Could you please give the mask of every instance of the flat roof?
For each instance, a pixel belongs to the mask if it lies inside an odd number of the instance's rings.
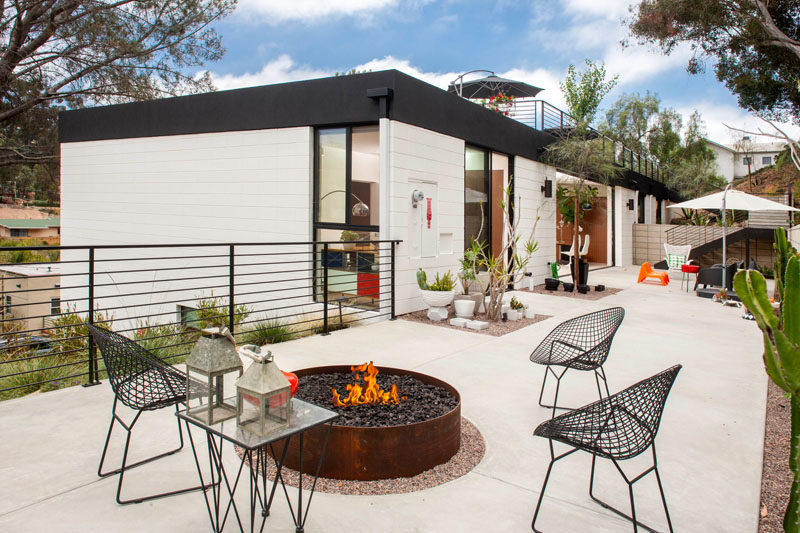
[[[45,219],[0,219],[0,226],[1,226],[11,229],[34,229],[41,228],[60,227],[60,217],[52,217]]]
[[[40,264],[32,265],[21,264],[0,266],[0,271],[16,274],[27,277],[61,275],[60,264],[56,263],[45,264],[44,262]]]

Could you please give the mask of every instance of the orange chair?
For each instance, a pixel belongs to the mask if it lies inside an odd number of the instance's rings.
[[[669,285],[669,277],[667,272],[655,272],[652,268],[649,262],[644,262],[641,266],[638,277],[637,283],[641,283],[648,278],[652,278],[660,280],[662,286]]]

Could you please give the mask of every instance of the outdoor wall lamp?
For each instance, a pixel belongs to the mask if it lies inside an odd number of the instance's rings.
[[[419,190],[414,190],[411,197],[412,201],[412,207],[416,208],[418,203],[425,199],[425,193]]]
[[[365,203],[353,193],[349,193],[358,201],[354,204],[352,208],[352,216],[363,217],[368,216],[370,211],[369,206]],[[348,193],[344,190],[333,190],[323,195],[320,199],[320,203],[328,196],[334,193],[339,192]]]
[[[629,210],[633,211],[634,209],[634,201],[633,199],[629,199],[627,202],[627,206]]]
[[[545,179],[544,184],[541,188],[545,198],[551,198],[552,196],[552,186],[553,182],[549,179]]]

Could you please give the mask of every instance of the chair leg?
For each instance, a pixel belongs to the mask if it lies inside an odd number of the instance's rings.
[[[550,452],[551,458],[537,503],[531,525],[532,530],[537,533],[541,533],[541,531],[536,529],[535,525],[541,506],[546,488],[554,463],[559,460],[579,450],[575,448],[556,457],[554,451],[552,438],[549,441]]]
[[[590,498],[603,507],[626,519],[632,523],[634,532],[638,532],[638,526],[651,533],[658,533],[658,531],[644,524],[636,519],[635,504],[633,488],[634,484],[651,472],[655,470],[659,485],[670,532],[673,532],[672,526],[666,506],[663,492],[657,472],[655,464],[655,450],[653,450],[654,458],[654,465],[643,472],[633,479],[629,479],[622,470],[616,460],[611,459],[619,473],[628,486],[631,509],[631,514],[629,515],[612,506],[596,497],[593,493],[593,486],[595,470],[595,465],[597,456],[593,454],[590,478],[589,492]]]
[[[555,372],[549,364],[545,368],[545,374],[540,392],[539,403],[540,407],[551,408],[553,411],[553,416],[555,416],[555,409],[567,409],[564,407],[557,407],[557,401],[560,385],[560,381],[569,368],[565,366],[560,375]],[[553,404],[554,405],[547,405],[542,403],[542,400],[547,378],[548,372],[552,372],[557,381]]]
[[[206,490],[213,485],[203,485],[127,500],[122,500],[121,493],[125,471],[176,453],[184,447],[184,441],[182,433],[181,421],[176,417],[178,425],[180,445],[174,449],[131,464],[127,464],[127,456],[133,429],[140,416],[145,411],[139,410],[130,424],[126,424],[116,413],[116,397],[112,410],[112,418],[98,469],[98,476],[104,478],[112,475],[119,474],[116,496],[117,503],[122,505],[133,503],[138,503],[168,496],[199,490]],[[106,472],[101,472],[115,422],[120,424],[126,430],[126,439],[120,468]],[[176,403],[176,412],[179,407]]]
[[[601,390],[599,380],[602,379],[605,387],[606,393],[606,397],[610,397],[610,392],[607,384],[607,380],[602,366],[600,366],[594,370],[598,392],[600,401],[603,397]]]

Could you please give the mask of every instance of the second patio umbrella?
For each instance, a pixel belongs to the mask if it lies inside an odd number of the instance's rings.
[[[727,209],[749,211],[799,211],[794,207],[769,200],[730,188],[730,184],[724,190],[691,200],[668,206],[669,208],[719,210],[722,212],[722,240],[723,270],[722,287],[726,286],[725,272],[726,258],[726,229],[725,222]]]

